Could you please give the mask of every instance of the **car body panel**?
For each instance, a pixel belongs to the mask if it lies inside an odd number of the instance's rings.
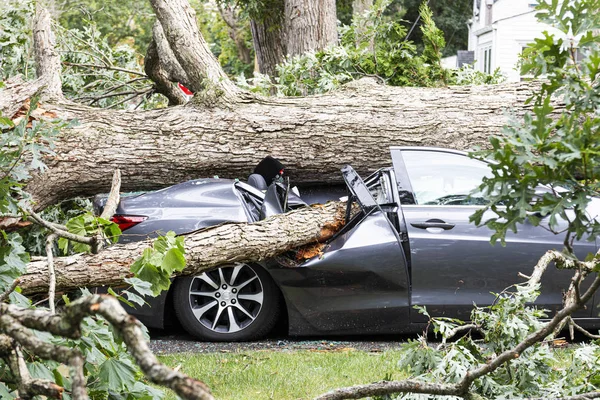
[[[125,197],[121,202],[115,214],[147,216],[147,220],[134,226],[123,233],[121,242],[128,242],[142,240],[148,237],[155,237],[162,233],[173,231],[177,234],[189,233],[202,228],[226,222],[248,222],[248,216],[239,195],[235,189],[235,180],[210,178],[193,180],[156,191],[133,197]]]
[[[279,265],[270,265],[269,271],[281,289],[286,301],[290,318],[290,334],[298,335],[323,333],[334,334],[394,333],[407,327],[409,307],[409,286],[403,252],[385,214],[377,210],[365,217],[350,230],[332,240],[321,256],[317,256],[294,268],[286,268]]]
[[[413,192],[407,197],[410,204],[405,204],[402,208],[409,238],[412,285],[412,304],[427,306],[430,315],[468,319],[473,305],[486,305],[491,303],[497,294],[519,281],[519,274],[529,275],[539,259],[547,250],[563,248],[564,234],[555,234],[550,231],[546,220],[542,219],[540,226],[534,226],[528,221],[518,227],[517,233],[507,232],[505,248],[499,243],[492,245],[490,239],[494,232],[486,226],[478,227],[469,221],[469,217],[484,206],[465,204],[453,204],[453,202],[471,202],[458,196],[450,197],[448,203],[443,205],[416,204],[419,198],[426,198],[431,194],[417,192],[410,176],[411,162],[423,164],[411,167],[422,170],[428,167],[435,176],[431,178],[440,185],[449,184],[442,175],[460,175],[449,171],[437,171],[428,157],[433,154],[437,158],[458,159],[469,156],[464,152],[426,148],[391,148],[395,168],[404,168],[400,174],[395,170],[400,191]],[[535,304],[552,311],[561,308],[563,293],[567,290],[572,272],[549,268],[542,278],[542,291]],[[588,253],[597,251],[595,241],[584,240],[575,242],[575,253],[584,259]],[[575,312],[576,317],[592,317],[592,306]],[[485,167],[485,162],[469,159],[464,168],[476,168],[478,163]],[[411,313],[412,322],[424,322],[425,317],[417,313]],[[431,221],[446,224],[445,228],[427,227],[426,223]],[[566,226],[566,221],[560,221],[556,231],[562,231]],[[493,216],[491,211],[488,216],[484,216],[483,220]]]

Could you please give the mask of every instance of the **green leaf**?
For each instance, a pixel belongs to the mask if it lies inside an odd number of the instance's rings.
[[[109,390],[120,391],[126,390],[134,385],[136,381],[135,376],[136,370],[129,365],[116,358],[109,358],[101,364],[99,368],[98,377],[107,384]]]
[[[162,269],[168,274],[170,275],[174,272],[182,271],[186,265],[186,261],[184,256],[181,252],[179,248],[172,248],[167,251],[161,265]]]
[[[13,399],[17,397],[15,392],[13,395],[13,392],[9,391],[9,390],[4,382],[0,382],[0,399]]]
[[[152,295],[152,291],[150,289],[151,286],[149,282],[144,281],[138,278],[133,277],[131,278],[125,278],[124,281],[132,286],[135,291],[136,291],[142,296]]]
[[[127,299],[126,299],[121,295],[116,293],[113,289],[109,287],[107,290],[108,293],[113,296],[120,301],[130,307],[135,308],[134,304],[132,303]]]
[[[0,130],[4,130],[12,128],[14,128],[14,125],[13,121],[8,118],[0,116]]]

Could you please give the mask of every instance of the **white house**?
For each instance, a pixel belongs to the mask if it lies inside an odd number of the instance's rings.
[[[474,52],[475,64],[475,69],[485,72],[491,72],[499,67],[501,72],[511,81],[519,81],[521,77],[517,67],[518,57],[524,48],[537,37],[541,37],[543,30],[552,33],[558,33],[555,29],[548,25],[538,22],[535,16],[536,1],[532,0],[473,0],[473,18],[469,26],[469,32],[468,49]]]

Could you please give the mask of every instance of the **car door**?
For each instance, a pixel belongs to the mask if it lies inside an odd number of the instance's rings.
[[[362,210],[347,223],[343,230],[328,242],[320,254],[292,268],[273,268],[269,270],[278,283],[287,301],[290,333],[294,335],[327,334],[397,333],[409,329],[409,283],[405,258],[399,235],[389,216],[398,211],[398,205],[386,196],[395,194],[389,175],[373,175],[367,185],[348,165],[342,172],[351,193],[349,203],[356,201]]]
[[[486,227],[477,227],[469,221],[469,217],[484,204],[484,200],[475,194],[469,195],[481,182],[483,177],[490,173],[487,163],[469,158],[465,153],[448,150],[424,148],[392,148],[392,158],[400,192],[404,194],[403,212],[406,224],[410,249],[409,259],[412,281],[412,303],[426,306],[432,315],[468,319],[473,305],[487,305],[493,302],[495,293],[499,293],[514,284],[523,281],[519,273],[529,275],[540,257],[549,249],[562,249],[564,235],[556,235],[543,227],[545,221],[536,227],[527,222],[519,227],[516,234],[510,232],[506,238],[506,246],[490,244],[491,230]],[[562,294],[569,284],[571,272],[550,268],[543,277],[541,295],[536,302],[539,306],[552,310],[559,308],[562,302]],[[578,242],[575,246],[576,253],[581,257],[595,250],[595,242]],[[579,312],[578,316],[590,317],[590,308]],[[411,319],[417,323],[422,317],[412,312]]]

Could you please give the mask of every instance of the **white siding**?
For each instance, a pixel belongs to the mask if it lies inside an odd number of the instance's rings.
[[[550,28],[538,23],[533,12],[512,18],[501,20],[496,23],[496,65],[507,77],[509,81],[520,81],[520,74],[517,68],[519,57],[523,47],[532,42],[535,38],[540,36],[544,28]]]
[[[476,69],[484,72],[484,50],[491,48],[492,52],[491,65],[491,71],[499,67],[502,73],[507,76],[509,81],[517,81],[521,80],[517,65],[522,48],[533,41],[536,37],[541,37],[543,31],[558,32],[551,27],[538,22],[535,17],[535,0],[495,0],[492,9],[492,24],[485,26],[487,9],[485,0],[481,0],[481,9],[479,17],[474,16],[469,33],[469,50],[475,51],[475,57],[477,61],[475,65]],[[474,12],[475,8],[476,0],[474,0]]]

